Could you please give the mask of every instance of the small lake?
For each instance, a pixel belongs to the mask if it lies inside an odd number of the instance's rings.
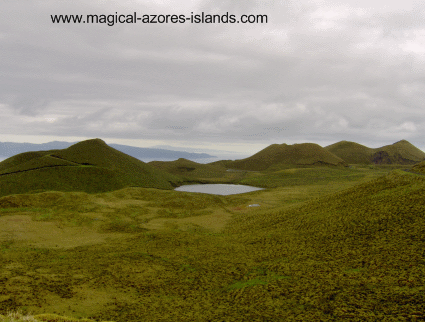
[[[244,193],[260,190],[265,190],[262,188],[260,188],[243,185],[223,184],[196,184],[194,185],[186,185],[173,189],[176,191],[193,192],[210,194],[223,195],[239,194]]]

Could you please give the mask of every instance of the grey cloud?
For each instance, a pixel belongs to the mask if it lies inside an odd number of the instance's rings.
[[[247,1],[243,2],[215,1],[182,2],[182,9],[166,5],[157,6],[152,2],[85,2],[81,1],[61,2],[47,0],[42,2],[1,3],[0,24],[0,103],[9,107],[11,115],[6,128],[12,133],[22,132],[22,128],[35,135],[83,135],[88,137],[137,138],[215,142],[250,141],[281,142],[288,140],[337,141],[341,139],[360,140],[398,140],[404,138],[420,141],[423,136],[423,108],[425,81],[423,35],[425,15],[423,3],[407,10],[394,9],[382,11],[364,3],[364,10],[343,5],[335,6],[322,2]],[[213,13],[267,13],[271,22],[266,25],[118,25],[111,27],[104,25],[56,25],[49,22],[50,14],[72,14],[129,12],[188,13],[200,10]],[[15,19],[18,11],[20,20]]]

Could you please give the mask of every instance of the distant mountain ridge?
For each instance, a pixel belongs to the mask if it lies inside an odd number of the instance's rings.
[[[182,158],[189,159],[198,159],[215,158],[215,156],[204,153],[187,152],[153,148],[143,148],[117,144],[107,144],[111,147],[126,154],[139,159],[156,159],[160,160],[165,159],[177,159]],[[10,157],[20,153],[28,152],[52,150],[57,149],[65,149],[78,142],[52,141],[47,143],[38,144],[28,143],[0,142],[0,156],[5,157]]]
[[[325,147],[325,149],[344,160],[347,164],[401,164],[412,165],[425,160],[425,153],[406,140],[402,140],[392,144],[377,148],[370,148],[360,144],[348,141],[341,141]]]

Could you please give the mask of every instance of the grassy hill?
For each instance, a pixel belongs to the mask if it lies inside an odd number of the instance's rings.
[[[156,160],[169,159],[173,160],[180,158],[195,159],[210,158],[214,158],[214,156],[204,153],[196,153],[163,149],[161,148],[143,148],[112,143],[108,145],[117,150],[136,158]],[[21,153],[33,151],[42,151],[67,148],[78,142],[72,142],[55,141],[41,144],[8,142],[0,142],[0,157],[9,157]]]
[[[371,163],[370,157],[374,152],[374,150],[363,145],[353,142],[345,141],[341,141],[334,144],[325,147],[325,149],[344,160],[347,164],[367,164]]]
[[[417,148],[406,140],[402,140],[393,144],[373,149],[354,142],[342,141],[335,143],[324,148],[339,157],[349,164],[401,164],[412,165],[425,159],[425,153]]]
[[[115,190],[129,186],[148,187],[162,189],[172,189],[181,181],[177,177],[152,167],[143,162],[110,147],[103,141],[98,138],[77,143],[65,149],[22,153],[0,162],[0,196],[11,194],[45,191],[49,190],[64,191],[72,191],[99,192]]]
[[[207,164],[202,164],[182,158],[174,161],[152,161],[147,164],[156,168],[167,172],[172,174],[189,178],[213,178],[220,177],[224,176],[226,172],[226,168],[224,166]]]
[[[425,153],[417,148],[409,142],[405,140],[401,140],[391,145],[384,146],[380,148],[375,149],[374,153],[372,157],[372,162],[376,164],[414,164],[419,162],[425,160]]]
[[[299,166],[346,166],[346,163],[341,159],[317,144],[311,143],[289,145],[285,144],[273,144],[250,157],[240,160],[232,161],[227,164],[229,168],[244,170],[258,171],[265,170],[272,166],[286,165]]]
[[[396,170],[390,174],[367,183],[308,202],[296,207],[267,212],[262,215],[239,216],[227,227],[236,232],[246,231],[245,238],[238,236],[242,242],[253,245],[246,250],[256,254],[266,272],[290,276],[286,283],[277,283],[287,287],[283,294],[293,299],[293,305],[300,308],[298,320],[337,321],[387,321],[425,319],[423,296],[425,289],[424,268],[425,205],[423,198],[425,191],[425,179],[421,176],[413,175]],[[261,294],[267,298],[271,297],[264,290]],[[296,310],[288,308],[290,301],[286,298],[287,310]],[[263,254],[268,249],[268,255]]]

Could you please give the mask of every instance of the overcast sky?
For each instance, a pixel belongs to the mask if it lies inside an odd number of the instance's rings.
[[[2,0],[0,6],[0,141],[43,143],[55,140],[76,141],[91,138],[101,138],[107,142],[146,147],[157,145],[190,146],[254,153],[271,144],[313,142],[325,146],[341,140],[354,141],[374,148],[405,139],[425,151],[425,1],[346,0],[318,1],[217,0],[213,1],[137,0],[132,1],[28,0],[10,1]],[[267,15],[268,23],[246,24],[196,24],[192,23],[144,24],[140,22],[130,24],[53,24],[50,15],[81,14],[116,14],[174,14],[189,17],[193,14],[234,14],[238,20],[241,14]]]

